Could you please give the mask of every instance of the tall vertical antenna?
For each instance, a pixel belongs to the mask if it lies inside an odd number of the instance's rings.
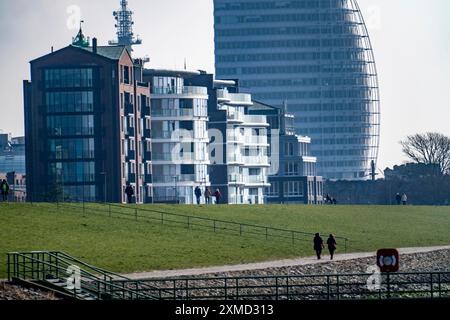
[[[115,26],[117,30],[117,40],[111,41],[108,43],[111,45],[122,45],[127,46],[130,51],[132,51],[132,45],[140,45],[142,42],[138,37],[134,38],[133,27],[134,23],[132,19],[133,12],[128,8],[128,0],[121,0],[121,8],[117,11],[112,12],[116,22]]]

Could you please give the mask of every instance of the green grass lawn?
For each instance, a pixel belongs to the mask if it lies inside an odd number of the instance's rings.
[[[94,265],[116,272],[134,272],[253,262],[313,255],[311,240],[299,241],[294,245],[287,239],[274,239],[267,241],[264,236],[256,235],[234,236],[226,232],[213,233],[211,229],[198,228],[194,226],[194,230],[188,230],[185,225],[166,222],[163,226],[159,221],[148,222],[114,214],[109,218],[104,206],[88,205],[86,213],[82,215],[81,206],[76,209],[63,208],[57,209],[56,205],[42,204],[38,205],[0,204],[0,278],[6,278],[6,252],[15,251],[50,250],[63,251]],[[412,207],[362,206],[212,206],[208,207],[155,205],[138,208],[232,221],[303,231],[311,233],[320,232],[325,235],[329,233],[350,238],[349,251],[369,251],[384,247],[399,247],[445,245],[450,244],[450,207]],[[145,217],[158,216],[158,213],[139,211],[139,215]],[[135,207],[119,210],[132,213]],[[338,250],[343,251],[342,243],[338,243]]]

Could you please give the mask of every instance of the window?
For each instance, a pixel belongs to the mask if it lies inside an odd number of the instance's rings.
[[[285,175],[288,176],[294,176],[299,175],[299,164],[296,162],[286,162],[285,165]]]
[[[284,196],[289,197],[294,197],[303,196],[304,192],[303,187],[303,183],[300,181],[291,181],[287,182],[284,182]]]
[[[279,195],[279,182],[271,182],[271,186],[267,188],[266,189],[266,193],[268,197],[278,197]]]

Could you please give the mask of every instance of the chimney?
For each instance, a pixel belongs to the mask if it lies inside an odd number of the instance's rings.
[[[93,53],[97,54],[97,38],[93,38],[92,41],[92,49]]]

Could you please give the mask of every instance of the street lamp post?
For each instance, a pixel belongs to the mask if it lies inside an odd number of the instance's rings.
[[[179,204],[179,202],[178,190],[177,186],[178,176],[174,176],[175,182],[175,190],[176,200],[176,204]]]
[[[106,172],[102,172],[99,174],[103,176],[103,184],[104,200],[105,205],[107,202],[107,186],[106,184],[107,174]]]

